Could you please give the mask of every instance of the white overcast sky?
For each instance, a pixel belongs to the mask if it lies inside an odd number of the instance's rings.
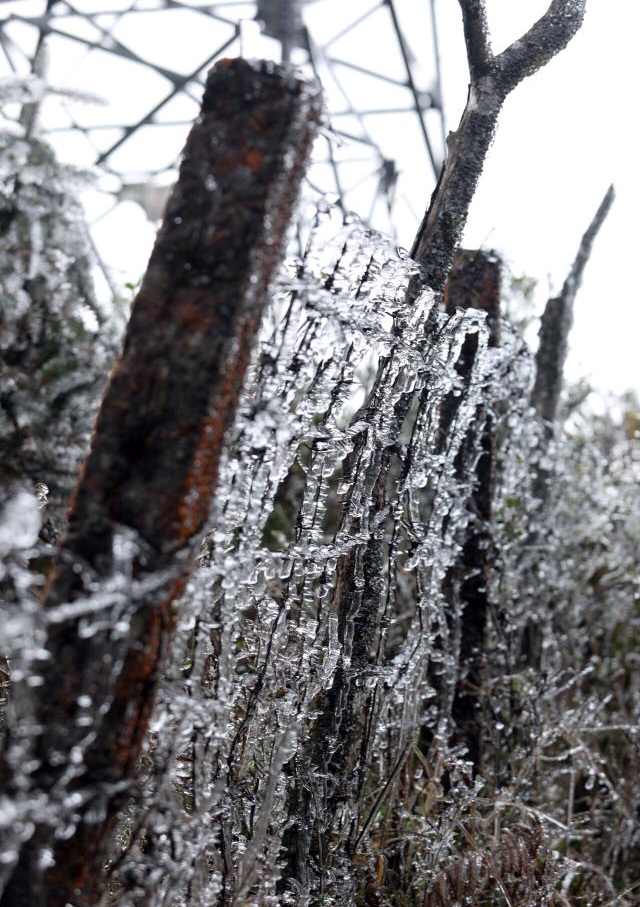
[[[543,70],[521,84],[507,101],[481,183],[470,213],[465,242],[471,248],[482,244],[502,250],[516,271],[539,278],[541,295],[559,290],[582,235],[611,181],[616,186],[617,200],[599,236],[576,305],[569,369],[570,377],[587,376],[600,390],[640,389],[638,344],[640,340],[640,286],[634,270],[639,257],[638,217],[640,198],[639,90],[640,86],[640,2],[636,0],[588,0],[584,25],[571,44]],[[488,0],[495,50],[500,50],[546,10],[549,0]],[[451,129],[457,119],[453,106],[463,104],[466,82],[462,46],[449,41],[442,57]],[[458,3],[439,3],[442,36],[454,34],[459,18]]]

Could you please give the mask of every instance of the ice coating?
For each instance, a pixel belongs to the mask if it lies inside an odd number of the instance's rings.
[[[635,757],[638,690],[635,661],[640,460],[632,415],[623,432],[606,422],[583,422],[577,408],[564,435],[539,423],[530,404],[534,359],[505,318],[497,346],[479,310],[444,311],[430,293],[407,292],[416,267],[387,240],[329,209],[317,217],[303,258],[287,261],[268,307],[221,469],[220,486],[199,568],[184,591],[170,670],[163,680],[142,759],[141,789],[123,788],[121,816],[107,871],[114,905],[348,904],[392,890],[434,907],[445,899],[484,903],[499,879],[511,903],[541,903],[579,871],[553,851],[554,842],[602,851],[591,829],[619,829],[614,856],[634,847],[632,781],[624,776]],[[27,608],[7,622],[15,671],[37,690],[47,629],[77,618],[85,638],[111,632],[114,643],[132,631],[125,603],[151,591],[135,579],[132,563],[146,556],[142,538],[121,526],[114,540],[115,574],[98,594],[52,608],[45,617]],[[78,792],[95,728],[93,708],[102,691],[88,688],[76,698],[74,737],[64,784],[45,799],[29,793],[31,728],[26,724],[8,753],[22,786],[0,804],[4,872],[44,815],[62,837],[71,834],[82,804]],[[486,589],[488,623],[481,644],[482,688],[477,691],[479,760],[456,722],[460,693],[471,674],[465,640],[465,545],[484,519],[478,508],[479,467],[490,429],[496,466],[490,526],[483,526],[493,562]],[[110,785],[93,789],[90,815],[98,824]],[[30,632],[32,647],[20,660],[17,643]],[[544,474],[545,497],[536,493]]]
[[[327,767],[319,765],[316,741],[321,733],[336,755],[341,751],[340,728],[326,724],[326,712],[336,693],[336,678],[348,673],[350,690],[373,730],[356,769],[368,785],[385,776],[416,739],[424,701],[431,693],[429,670],[436,638],[444,635],[447,622],[440,587],[467,518],[463,504],[472,473],[454,478],[454,460],[468,433],[482,430],[475,422],[478,400],[492,366],[483,316],[473,312],[444,316],[430,291],[408,302],[407,287],[416,265],[353,217],[343,224],[331,210],[317,216],[303,260],[289,262],[263,323],[260,342],[221,475],[222,494],[215,506],[203,564],[186,597],[173,674],[164,689],[152,754],[158,765],[174,758],[187,769],[177,791],[166,780],[150,805],[147,829],[166,858],[167,904],[183,890],[185,856],[194,867],[208,865],[211,873],[194,872],[189,903],[202,903],[225,892],[229,902],[259,891],[265,903],[298,903],[297,883],[313,892],[330,871],[336,904],[353,890],[353,870],[320,869],[314,843],[307,845],[308,880],[294,882],[300,868],[282,866],[277,859],[291,833],[293,780],[318,803],[307,817],[327,841],[339,841],[352,822],[360,835],[367,818],[355,790],[336,808]],[[364,562],[372,538],[381,545],[375,613],[379,627],[364,652],[358,636],[369,571]],[[447,449],[435,454],[441,402],[451,393],[461,397]],[[346,558],[353,562],[355,598],[338,605],[336,582]],[[479,338],[472,374],[462,379],[455,368],[465,338]],[[381,456],[388,458],[387,499],[381,509],[375,502]],[[149,886],[154,872],[138,852],[126,858]],[[212,821],[218,826],[216,844],[203,831]],[[451,657],[446,648],[435,656],[440,663]]]

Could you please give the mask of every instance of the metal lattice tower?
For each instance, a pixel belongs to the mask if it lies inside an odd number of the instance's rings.
[[[198,111],[205,73],[218,58],[239,55],[288,60],[322,80],[328,108],[328,126],[318,143],[307,181],[310,196],[324,196],[409,244],[446,153],[435,0],[420,5],[408,0],[219,0],[7,0],[0,5],[0,77],[45,73],[50,90],[38,108],[38,122],[62,160],[83,166],[98,166],[105,203],[101,219],[120,201],[130,199],[142,204],[151,220],[159,217],[189,126]],[[25,119],[25,106],[15,103],[3,110],[5,126]]]

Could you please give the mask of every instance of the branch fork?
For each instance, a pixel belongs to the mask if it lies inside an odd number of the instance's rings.
[[[545,14],[519,39],[498,55],[492,53],[485,0],[460,0],[470,78],[468,100],[457,131],[450,134],[447,142],[449,153],[411,251],[412,257],[423,266],[423,282],[437,292],[442,292],[455,252],[459,246],[471,203],[497,126],[498,116],[507,96],[522,80],[538,71],[566,46],[582,25],[587,0],[553,0]]]

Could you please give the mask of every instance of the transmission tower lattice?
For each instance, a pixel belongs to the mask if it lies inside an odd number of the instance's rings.
[[[38,123],[62,160],[87,167],[98,166],[102,205],[94,209],[93,220],[109,218],[120,202],[130,199],[142,205],[151,221],[159,219],[189,125],[197,114],[206,72],[217,59],[227,56],[267,57],[291,62],[319,78],[324,88],[328,113],[327,126],[317,143],[307,180],[308,197],[324,197],[409,245],[441,167],[446,146],[435,2],[416,4],[414,0],[220,0],[7,0],[0,6],[0,77],[43,75],[49,88],[38,109]],[[25,104],[13,103],[2,110],[6,128],[24,128]]]

